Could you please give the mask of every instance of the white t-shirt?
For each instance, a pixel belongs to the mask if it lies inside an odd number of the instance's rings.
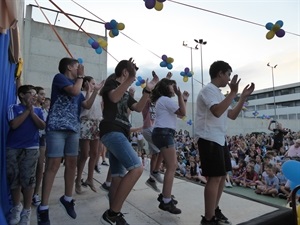
[[[211,106],[218,104],[224,100],[225,96],[221,93],[220,89],[213,84],[209,83],[203,88],[202,88],[198,95],[197,100],[197,104],[195,122],[195,138],[201,138],[218,143],[219,145],[224,146],[225,142],[225,138],[227,127],[227,117],[228,109],[218,118],[214,116],[210,110]]]
[[[179,108],[178,104],[171,99],[170,97],[162,96],[156,101],[155,109],[156,113],[155,123],[154,121],[154,127],[163,128],[170,128],[176,130],[177,115],[175,113]]]
[[[86,109],[82,108],[81,111],[80,118],[83,117],[87,117],[89,119],[98,120],[102,120],[102,106],[101,108],[102,97],[98,95],[96,96],[91,108],[90,109]],[[82,91],[82,93],[85,97],[86,95],[86,91]]]

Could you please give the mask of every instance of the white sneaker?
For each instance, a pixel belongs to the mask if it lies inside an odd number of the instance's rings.
[[[160,173],[155,173],[151,172],[150,175],[150,177],[157,181],[159,183],[163,183],[163,179]]]
[[[225,187],[230,188],[232,188],[232,186],[231,182],[225,181]]]
[[[23,206],[20,202],[20,204],[14,207],[10,210],[9,220],[9,224],[11,225],[15,225],[19,223],[20,221],[20,215],[23,209]]]
[[[34,206],[38,206],[41,202],[40,198],[38,194],[35,194],[32,199],[32,203]]]
[[[20,218],[21,216],[21,219],[19,223],[19,225],[30,225],[30,222],[31,210],[27,210],[25,208],[22,212]]]

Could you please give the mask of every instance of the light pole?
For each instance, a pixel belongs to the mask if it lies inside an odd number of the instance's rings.
[[[206,45],[207,43],[207,41],[205,41],[202,39],[196,40],[198,39],[194,39],[194,41],[200,45],[200,52],[201,68],[201,79],[202,89],[204,85],[203,81],[204,83],[203,78],[203,65],[202,50],[202,45]]]
[[[192,135],[194,138],[194,91],[193,82],[193,78],[194,74],[191,78],[191,88],[192,94],[191,92],[192,96],[192,122],[193,120],[192,125]],[[199,48],[198,49],[198,44],[194,47],[188,46],[188,44],[183,41],[183,46],[189,48],[190,48],[191,60],[191,72],[193,72],[193,56],[192,51],[194,50],[198,50]]]
[[[274,111],[274,115],[275,119],[274,117],[275,121],[277,119],[276,110],[275,96],[274,81],[274,74],[273,70],[277,67],[277,64],[273,66],[269,65],[271,64],[269,63],[266,65],[269,67],[271,67],[272,75],[273,90],[273,97]]]

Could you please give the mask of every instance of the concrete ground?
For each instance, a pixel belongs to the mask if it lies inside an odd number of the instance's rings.
[[[159,209],[157,199],[158,193],[149,188],[145,183],[149,176],[149,171],[145,170],[143,174],[131,192],[123,206],[122,212],[125,216],[125,218],[130,225],[200,225],[201,215],[204,215],[204,200],[203,196],[204,188],[203,186],[175,178],[173,188],[173,193],[179,202],[177,206],[183,211],[178,215],[174,215]],[[64,194],[64,181],[63,176],[65,167],[61,165],[53,186],[50,198],[50,210],[49,210],[51,225],[97,225],[101,224],[100,219],[103,213],[108,207],[107,193],[100,189],[100,185],[105,181],[108,168],[107,166],[101,166],[101,174],[94,173],[94,183],[97,188],[97,194],[88,188],[83,188],[84,192],[80,196],[74,192],[75,204],[75,209],[77,213],[77,217],[75,220],[68,217],[59,204],[59,198]],[[263,204],[247,199],[236,196],[225,192],[222,196],[220,207],[225,215],[229,218],[232,224],[238,224],[277,210],[277,206],[271,206]],[[31,225],[37,224],[36,211],[33,207],[31,219]],[[82,178],[86,179],[86,167]],[[159,184],[160,190],[163,186]]]

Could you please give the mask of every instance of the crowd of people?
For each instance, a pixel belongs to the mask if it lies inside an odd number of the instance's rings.
[[[100,219],[103,224],[128,225],[121,211],[125,200],[143,172],[143,157],[149,159],[149,178],[145,184],[160,193],[157,199],[159,203],[158,207],[173,214],[181,214],[177,201],[172,193],[173,181],[175,175],[204,184],[205,213],[201,221],[202,225],[232,224],[218,206],[224,186],[238,185],[255,189],[255,193],[289,198],[289,187],[281,171],[280,167],[285,158],[300,156],[298,151],[300,144],[299,134],[285,129],[277,121],[271,121],[269,128],[274,135],[241,135],[226,138],[226,118],[235,119],[241,110],[246,99],[254,91],[254,84],[248,85],[244,88],[235,107],[230,107],[232,100],[236,97],[240,80],[236,74],[230,79],[232,70],[229,64],[223,61],[217,61],[212,64],[210,70],[211,82],[200,91],[197,100],[197,108],[195,121],[196,129],[195,137],[191,137],[189,132],[180,130],[176,133],[176,120],[186,116],[186,105],[189,95],[188,91],[181,91],[170,72],[161,81],[153,70],[151,80],[147,80],[141,98],[137,101],[134,97],[134,89],[130,88],[135,79],[138,68],[132,59],[120,61],[116,67],[115,72],[98,85],[93,77],[84,75],[84,66],[75,59],[63,58],[59,63],[59,72],[54,76],[51,91],[51,98],[47,98],[43,88],[30,85],[21,85],[18,89],[19,103],[11,105],[8,110],[8,119],[10,127],[7,138],[7,177],[13,204],[8,220],[10,225],[30,225],[31,205],[37,206],[37,225],[50,225],[49,208],[49,199],[56,174],[63,160],[65,166],[64,181],[64,194],[58,199],[69,217],[76,219],[77,215],[74,207],[73,188],[77,194],[82,194],[82,186],[89,187],[92,191],[97,192],[93,182],[93,171],[99,172],[99,158],[102,157],[102,165],[109,165],[107,178],[100,187],[109,192],[109,206]],[[129,118],[131,111],[141,112],[143,116],[143,125],[138,128],[132,128]],[[89,156],[87,180],[82,180],[82,171]],[[225,97],[218,89],[229,85],[231,92]],[[156,182],[164,184],[161,192],[157,186]],[[105,160],[108,151],[109,164]],[[145,142],[149,148],[144,150]],[[172,100],[176,95],[177,101]]]

